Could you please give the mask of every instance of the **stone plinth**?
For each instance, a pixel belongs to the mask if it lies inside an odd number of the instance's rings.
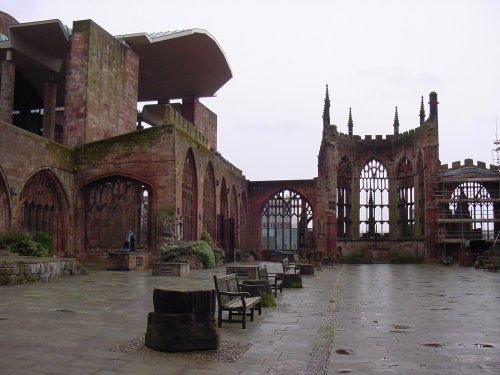
[[[116,251],[108,253],[108,270],[118,270],[122,271],[139,270],[143,270],[147,268],[148,262],[148,253],[143,252],[131,251],[124,250],[122,251]]]
[[[216,296],[214,290],[179,291],[155,289],[153,295],[154,312],[148,313],[148,321],[145,339],[145,346],[151,349],[166,352],[185,352],[190,351],[213,350],[218,349],[220,342],[220,337],[217,327],[215,313],[215,300]]]
[[[162,262],[158,262],[153,264],[152,269],[152,276],[171,276],[186,277],[190,275],[190,267],[189,263]]]

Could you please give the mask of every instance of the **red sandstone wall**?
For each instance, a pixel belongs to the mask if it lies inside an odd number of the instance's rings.
[[[0,167],[7,185],[7,190],[14,188],[19,194],[30,177],[37,172],[43,169],[49,169],[55,176],[63,187],[69,209],[67,213],[67,220],[70,224],[66,231],[68,250],[70,255],[73,245],[73,224],[74,170],[73,154],[68,148],[31,133],[7,124],[0,123],[0,155],[2,155]],[[19,195],[9,195],[11,201],[12,211],[11,225],[13,229],[18,229],[20,209]]]
[[[136,127],[138,82],[138,56],[96,24],[89,20],[74,22],[71,52],[68,67],[65,106],[66,122],[64,136],[64,142],[69,145],[79,145],[134,131]]]
[[[193,124],[208,140],[208,148],[210,149],[217,150],[217,115],[204,105],[197,99],[184,99],[182,103],[181,110],[182,116]]]
[[[5,35],[8,36],[8,28],[10,25],[14,25],[19,23],[17,20],[8,14],[0,11],[0,33]]]

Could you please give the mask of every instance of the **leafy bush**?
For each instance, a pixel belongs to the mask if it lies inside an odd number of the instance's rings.
[[[168,261],[176,260],[179,261],[186,261],[192,263],[195,259],[202,263],[203,268],[214,268],[219,260],[224,258],[224,252],[216,247],[213,243],[200,240],[196,241],[188,242],[179,242],[173,245],[162,245],[160,249],[163,260]]]
[[[46,257],[52,255],[52,237],[46,233],[42,232],[37,232],[30,235],[27,231],[11,231],[0,234],[0,248],[5,249],[23,256]]]
[[[200,240],[211,243],[212,241],[212,239],[210,233],[206,232],[207,231],[202,231],[200,236]]]

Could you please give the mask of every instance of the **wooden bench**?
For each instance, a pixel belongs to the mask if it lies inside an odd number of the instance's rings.
[[[254,318],[254,310],[257,309],[260,316],[262,312],[262,305],[260,296],[251,297],[249,292],[244,292],[244,285],[239,285],[236,273],[219,277],[214,274],[214,281],[218,305],[218,327],[222,327],[222,322],[234,322],[232,314],[241,315],[242,317],[241,321],[243,330],[246,328],[246,317],[249,316],[252,322]],[[223,311],[228,311],[228,319],[223,319]]]
[[[283,282],[282,277],[280,274],[274,273],[269,273],[267,269],[267,265],[262,265],[258,270],[260,279],[266,279],[268,280],[270,284],[271,290],[273,290],[275,296],[277,296],[277,292],[279,288],[281,294],[283,289],[282,280]]]
[[[283,273],[286,274],[295,273],[299,270],[297,269],[296,269],[295,265],[290,264],[289,260],[288,258],[284,258],[282,259],[282,263]]]

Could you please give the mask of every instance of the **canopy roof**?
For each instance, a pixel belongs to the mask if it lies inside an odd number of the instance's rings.
[[[207,31],[200,29],[192,29],[179,31],[147,34],[143,33],[116,36],[139,56],[139,78],[138,101],[148,101],[165,100],[190,97],[212,97],[233,75],[224,53],[217,42]],[[8,37],[0,39],[0,62],[6,59],[6,51],[11,50],[16,66],[40,93],[43,94],[43,83],[50,71],[58,72],[58,94],[62,95],[64,90],[65,70],[65,59],[71,48],[71,31],[58,20],[43,21],[10,25]]]
[[[206,30],[196,29],[148,34],[144,33],[119,36],[117,38],[123,40],[140,57],[139,78],[139,101],[155,100],[192,97],[212,97],[228,81],[232,78],[232,73],[224,53],[214,38]]]

